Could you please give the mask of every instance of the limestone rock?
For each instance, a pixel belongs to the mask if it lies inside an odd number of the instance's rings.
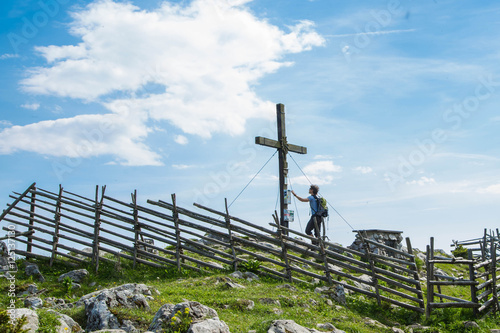
[[[236,271],[230,274],[230,276],[234,278],[240,279],[244,279],[244,277],[243,273],[239,271]]]
[[[128,308],[150,308],[145,296],[151,296],[151,292],[145,284],[140,284],[130,283],[108,289],[104,289],[93,293],[82,296],[75,304],[75,306],[85,305],[87,301],[100,295],[102,299],[105,299],[107,306],[110,307],[122,306]]]
[[[187,332],[188,333],[208,333],[206,332],[215,333],[230,333],[229,328],[222,320],[221,322],[218,318],[216,319],[209,319],[199,322],[192,324],[190,328]]]
[[[83,332],[83,331],[79,324],[70,317],[67,315],[59,313],[53,310],[48,310],[48,312],[54,313],[58,318],[60,325],[58,328],[57,333],[78,332]]]
[[[316,325],[318,329],[329,331],[331,331],[335,330],[335,326],[333,324],[329,323],[321,323]]]
[[[292,286],[289,284],[283,284],[285,285],[280,285],[275,288],[288,289],[292,291],[297,291],[297,289],[293,286]]]
[[[392,327],[390,332],[393,333],[405,333],[405,331],[401,329],[396,327]]]
[[[309,329],[299,325],[292,320],[274,320],[268,330],[268,333],[320,333],[320,331],[313,329]],[[332,324],[328,324],[329,329],[331,333],[345,333],[345,331],[339,330],[335,328]],[[322,324],[325,325],[327,324]],[[331,331],[330,329],[331,326]]]
[[[58,279],[58,282],[62,282],[66,277],[72,278],[70,279],[75,283],[79,283],[90,273],[85,269],[77,269],[79,270],[74,270],[64,274],[60,275]]]
[[[274,305],[281,306],[279,300],[275,300],[270,298],[260,298],[259,301],[261,304]]]
[[[312,333],[307,329],[297,324],[292,320],[274,320],[268,330],[268,333]]]
[[[346,303],[346,295],[345,290],[343,285],[338,284],[333,287],[333,293],[330,294],[330,295],[337,303],[345,305]]]
[[[468,328],[472,328],[479,329],[479,325],[476,322],[472,321],[467,321],[463,323],[465,328],[470,329]]]
[[[29,297],[24,300],[24,306],[27,308],[34,309],[41,308],[43,305],[43,300],[37,297]]]
[[[217,312],[213,309],[203,305],[197,302],[192,302],[188,301],[174,305],[170,304],[166,304],[161,307],[156,313],[154,318],[148,329],[150,331],[158,333],[162,331],[162,322],[169,322],[174,315],[179,311],[184,312],[186,308],[189,308],[189,314],[193,321],[191,328],[197,323],[211,319],[215,320],[219,320]],[[207,332],[215,332],[213,333],[220,332],[216,330],[214,331],[204,331]],[[201,332],[199,327],[196,332]],[[215,325],[214,327],[223,327],[219,325],[220,326]]]
[[[260,280],[260,278],[255,273],[249,272],[248,271],[243,274],[246,279],[251,282],[252,281],[256,280]]]
[[[86,330],[90,331],[114,329],[119,329],[119,324],[118,319],[110,312],[106,303],[104,299],[97,299],[90,301],[89,299],[86,304],[85,309],[87,320]]]
[[[33,276],[39,280],[37,281],[44,282],[45,280],[39,269],[38,265],[31,263],[27,263],[25,268],[25,272],[26,276]]]
[[[357,288],[369,291],[371,291],[374,289],[371,285],[373,282],[372,277],[369,276],[365,274],[364,274],[359,277],[360,280],[368,282],[366,284],[355,281],[354,282],[354,283]]]
[[[18,308],[20,309],[15,309],[15,317],[17,318],[21,318],[22,316],[26,316],[27,322],[23,325],[22,329],[28,330],[28,333],[36,333],[39,327],[39,321],[37,313],[33,310],[26,308]]]
[[[122,323],[121,329],[127,332],[128,333],[140,333],[140,332],[134,325],[132,321],[128,320],[124,320]]]
[[[366,317],[364,318],[363,318],[365,325],[369,326],[382,328],[387,329],[387,326],[373,319]]]
[[[252,300],[242,299],[238,299],[236,304],[235,306],[242,309],[249,310],[253,310],[255,304]]]

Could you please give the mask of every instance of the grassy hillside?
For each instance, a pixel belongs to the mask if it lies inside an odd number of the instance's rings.
[[[74,302],[84,295],[102,289],[116,286],[127,283],[143,283],[158,290],[160,295],[153,294],[154,300],[149,301],[150,310],[129,310],[121,308],[110,309],[120,320],[129,319],[142,331],[146,330],[158,309],[165,303],[176,304],[186,300],[199,302],[216,310],[220,319],[227,323],[232,333],[255,330],[259,333],[266,332],[272,321],[278,319],[290,319],[307,328],[317,328],[317,324],[330,323],[339,329],[349,332],[390,332],[389,327],[397,327],[409,333],[408,325],[419,324],[432,327],[425,332],[487,332],[492,328],[500,327],[498,317],[490,317],[477,321],[479,328],[466,329],[462,322],[472,320],[471,311],[450,309],[435,311],[429,321],[414,312],[383,303],[380,307],[374,300],[355,294],[347,295],[347,304],[341,305],[315,292],[315,288],[321,285],[292,284],[263,276],[259,280],[253,281],[230,278],[235,282],[246,287],[239,289],[226,287],[225,282],[232,270],[224,272],[207,270],[200,273],[183,271],[179,274],[176,269],[161,269],[139,265],[134,269],[131,262],[122,259],[119,263],[101,262],[97,276],[92,265],[79,266],[63,261],[58,261],[50,268],[47,260],[33,259],[29,261],[37,263],[46,281],[41,283],[24,274],[25,261],[18,261],[19,270],[16,276],[16,287],[17,293],[27,289],[28,285],[35,283],[39,290],[46,289],[40,298],[55,297],[64,299],[67,303]],[[56,282],[60,275],[76,268],[86,268],[90,273],[79,289],[72,289],[72,284]],[[85,328],[85,312],[83,307],[59,311],[71,316]],[[5,305],[9,302],[9,282],[5,279],[0,279],[0,302]],[[50,314],[39,310],[41,321],[46,323],[40,332],[51,332]],[[448,294],[466,297],[467,288],[449,287]],[[16,308],[24,307],[22,297],[16,297]],[[263,303],[262,299],[268,299],[280,302],[273,304]],[[448,273],[458,276],[466,272],[453,270]],[[249,300],[255,303],[253,309],[248,309]],[[444,266],[443,270],[451,269]]]

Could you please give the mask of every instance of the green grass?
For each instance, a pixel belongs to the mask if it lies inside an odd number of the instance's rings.
[[[347,296],[347,305],[329,304],[327,300],[314,292],[315,286],[303,284],[293,284],[297,291],[277,287],[287,282],[263,276],[259,281],[232,280],[246,287],[243,289],[227,289],[222,279],[229,276],[230,271],[219,271],[203,270],[199,273],[185,268],[179,274],[175,266],[167,269],[139,265],[134,269],[131,261],[121,259],[120,263],[100,262],[99,273],[95,274],[95,267],[89,264],[76,267],[64,261],[58,260],[50,268],[47,260],[29,260],[37,263],[46,280],[43,284],[24,275],[24,261],[18,263],[20,269],[16,276],[16,286],[19,291],[26,289],[30,283],[36,283],[39,290],[47,288],[42,298],[53,296],[74,302],[84,295],[105,288],[110,288],[126,283],[143,283],[159,291],[160,295],[153,294],[154,300],[149,301],[150,310],[136,309],[112,308],[111,310],[121,321],[127,319],[134,321],[138,330],[145,331],[151,322],[157,310],[165,303],[176,304],[187,300],[199,302],[216,310],[219,316],[229,327],[232,333],[255,330],[259,333],[265,333],[274,319],[290,319],[307,328],[316,328],[317,323],[332,323],[336,327],[347,332],[387,332],[387,329],[366,324],[366,317],[374,319],[385,325],[403,328],[407,325],[418,323],[430,326],[442,332],[466,332],[462,322],[472,319],[472,310],[461,309],[434,310],[429,321],[412,311],[392,306],[384,301],[380,307],[374,299],[354,294]],[[69,289],[67,285],[56,281],[61,274],[77,268],[86,268],[90,273],[79,289]],[[84,328],[86,319],[84,309],[80,307],[61,311],[74,319]],[[466,299],[470,296],[470,289],[466,287],[446,287],[445,294]],[[480,326],[479,332],[498,327],[500,322],[498,317],[489,317],[477,321]],[[0,301],[4,304],[8,304],[8,282],[3,278],[0,282]],[[49,328],[54,318],[45,312],[39,310],[47,332],[51,332]],[[466,267],[461,271],[452,271],[451,265],[438,266],[454,276],[466,273]],[[280,306],[260,303],[262,297],[280,301]],[[248,309],[245,300],[252,300],[255,305],[253,309]],[[22,299],[16,298],[16,307],[23,307]],[[93,288],[88,284],[95,282]],[[258,265],[252,262],[252,268]]]

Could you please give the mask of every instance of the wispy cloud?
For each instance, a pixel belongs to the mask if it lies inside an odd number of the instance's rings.
[[[4,54],[0,55],[0,60],[2,60],[14,58],[18,58],[20,56],[17,54]]]
[[[500,194],[500,184],[493,184],[495,185],[486,186],[488,187],[478,189],[478,191],[476,192],[483,194]]]
[[[353,169],[355,172],[363,174],[369,174],[373,173],[373,169],[370,167],[362,166],[358,166]]]
[[[173,167],[172,168],[180,170],[182,170],[194,168],[194,166],[193,165],[179,164],[175,164],[171,166]]]
[[[177,135],[174,140],[177,143],[181,145],[185,145],[189,143],[189,141],[186,136],[181,135]]]
[[[384,30],[374,31],[362,32],[347,34],[323,35],[325,36],[323,37],[330,38],[339,38],[356,36],[365,35],[379,35],[394,34],[401,33],[414,32],[418,30],[414,29],[402,29],[400,30]]]
[[[30,104],[25,104],[21,105],[21,107],[27,109],[35,111],[39,109],[40,105],[39,103],[32,103]]]

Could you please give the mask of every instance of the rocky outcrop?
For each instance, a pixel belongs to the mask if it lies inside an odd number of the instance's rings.
[[[161,307],[156,314],[148,330],[157,333],[161,332],[163,323],[169,323],[176,314],[180,311],[180,313],[186,313],[186,309],[192,321],[191,325],[187,333],[200,333],[204,332],[219,333],[229,333],[229,328],[224,322],[219,320],[217,312],[213,309],[196,302],[185,302],[174,305],[170,304],[166,304]]]
[[[87,331],[92,331],[106,329],[116,329],[121,328],[118,319],[110,312],[110,308],[119,306],[129,308],[150,308],[146,298],[152,294],[149,288],[143,284],[127,284],[109,289],[104,289],[94,293],[83,296],[79,301],[74,304],[77,306],[84,305],[87,318]]]
[[[39,280],[37,281],[44,282],[45,280],[45,279],[41,273],[38,266],[36,264],[30,263],[26,263],[25,272],[26,276],[32,276],[37,279]]]
[[[34,310],[26,308],[17,308],[19,309],[15,309],[15,318],[21,318],[22,316],[26,316],[26,322],[22,327],[22,329],[27,330],[27,333],[36,333],[39,327],[39,319],[37,314]]]
[[[85,269],[77,269],[79,270],[74,270],[67,273],[63,274],[58,277],[58,282],[62,282],[65,278],[69,277],[74,283],[81,283],[86,276],[88,276],[89,272]]]
[[[313,329],[309,329],[299,325],[292,320],[274,320],[268,330],[268,333],[320,333],[320,331]],[[345,333],[345,331],[339,330],[335,328],[336,327],[329,323],[328,327],[330,333]]]
[[[71,332],[76,333],[83,332],[82,328],[80,326],[77,322],[67,315],[59,313],[53,310],[48,310],[48,312],[55,314],[58,318],[60,325],[58,328],[57,333],[62,333]]]

